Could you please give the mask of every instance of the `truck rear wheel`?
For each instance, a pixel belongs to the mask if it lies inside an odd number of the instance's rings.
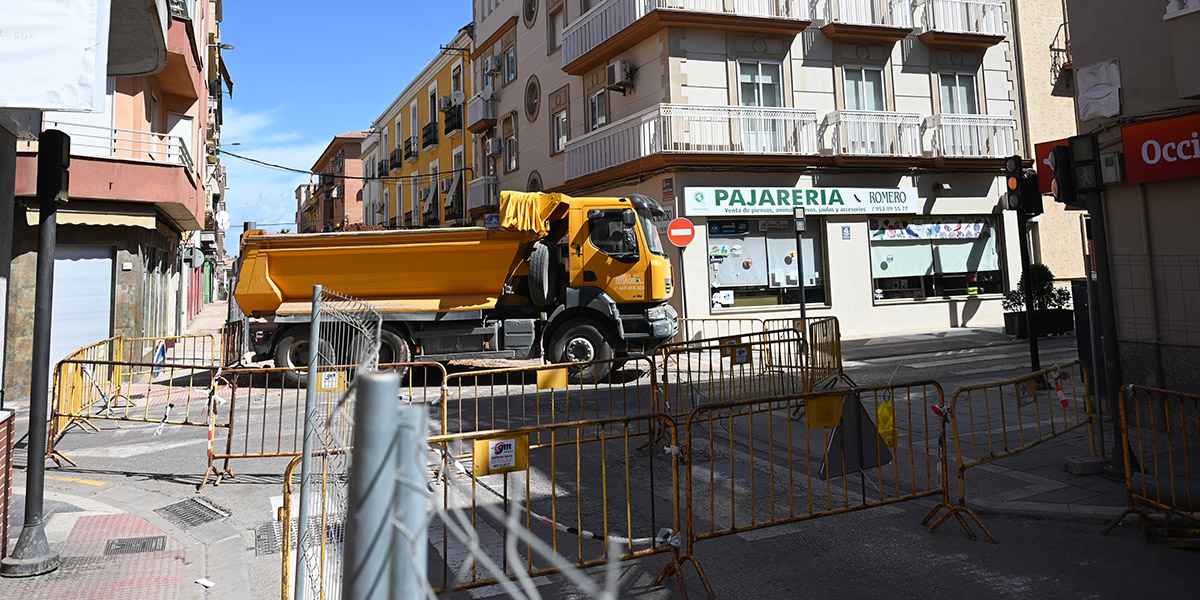
[[[412,358],[411,348],[406,339],[403,335],[385,326],[381,331],[381,343],[378,363],[382,365],[411,362]],[[408,373],[408,367],[395,367],[402,382]]]
[[[558,331],[551,349],[551,358],[558,363],[586,362],[611,360],[614,354],[612,346],[602,331],[589,320],[572,320],[563,325]],[[567,368],[570,382],[583,384],[596,383],[607,378],[612,367],[612,363],[603,362],[580,367]]]
[[[534,243],[529,260],[529,271],[528,284],[531,302],[537,306],[548,306],[553,304],[557,295],[559,279],[559,267],[557,258],[557,248],[545,240],[540,240]]]
[[[296,326],[286,331],[275,346],[273,355],[276,367],[286,369],[283,373],[284,380],[288,386],[303,386],[307,384],[306,372],[301,371],[308,366],[311,346],[308,335],[308,326]],[[322,354],[328,357],[333,355],[333,347],[326,341],[321,341]]]

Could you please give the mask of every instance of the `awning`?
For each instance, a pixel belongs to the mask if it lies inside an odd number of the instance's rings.
[[[151,230],[157,230],[157,219],[154,211],[146,212],[117,211],[111,212],[76,210],[61,208],[57,211],[57,225],[113,226],[121,226],[136,227]],[[37,227],[40,219],[39,210],[30,208],[26,210],[26,221],[29,226]]]

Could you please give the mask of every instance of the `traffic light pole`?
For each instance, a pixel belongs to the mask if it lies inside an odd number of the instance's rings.
[[[1104,364],[1104,387],[1100,388],[1107,397],[1113,434],[1113,451],[1110,455],[1111,462],[1108,466],[1112,473],[1124,472],[1124,448],[1122,444],[1119,418],[1119,394],[1122,378],[1115,313],[1105,216],[1102,198],[1100,191],[1092,191],[1087,193],[1095,261]]]
[[[1036,372],[1041,370],[1038,342],[1038,334],[1035,324],[1034,312],[1035,308],[1033,293],[1030,277],[1030,269],[1031,261],[1029,245],[1029,240],[1026,211],[1018,208],[1017,215],[1023,285],[1026,320],[1026,331],[1029,342],[1031,368],[1031,372]],[[1043,383],[1038,381],[1039,387]]]

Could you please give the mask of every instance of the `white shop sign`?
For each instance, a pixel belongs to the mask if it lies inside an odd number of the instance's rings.
[[[844,214],[915,214],[919,211],[917,188],[829,188],[689,187],[684,190],[684,215],[689,216],[792,216],[794,206],[804,206],[807,215]]]

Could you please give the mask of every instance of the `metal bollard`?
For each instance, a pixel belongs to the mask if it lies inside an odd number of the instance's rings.
[[[343,582],[343,597],[349,600],[372,600],[388,598],[390,586],[394,528],[391,523],[392,499],[397,468],[397,431],[399,416],[396,400],[399,393],[399,376],[396,372],[360,374],[356,383],[358,390],[355,411],[354,450],[349,476],[349,503],[344,555],[345,575]]]

